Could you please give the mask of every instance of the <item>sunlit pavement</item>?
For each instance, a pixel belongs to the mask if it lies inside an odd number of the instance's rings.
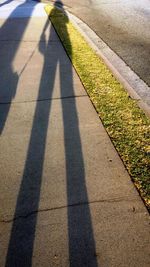
[[[23,0],[8,0],[4,1],[0,1],[0,19],[3,18],[8,19],[6,18],[30,17],[31,15],[31,9],[32,11],[32,17],[41,17],[46,16],[45,12],[43,8],[44,4],[40,3],[36,2],[38,1],[27,0],[21,1]]]
[[[0,267],[60,266],[67,267],[87,266],[92,267],[122,267],[126,266],[149,267],[149,226],[148,213],[132,182],[97,115],[84,89],[78,76],[72,66],[53,28],[45,15],[41,16],[43,12],[43,5],[32,2],[23,3],[13,7],[5,17],[1,17],[0,44],[0,164]],[[13,0],[14,5],[18,2]]]

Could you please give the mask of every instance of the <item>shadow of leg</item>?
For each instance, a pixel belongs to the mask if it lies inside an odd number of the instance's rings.
[[[79,124],[76,103],[76,99],[77,98],[73,97],[69,99],[62,99],[63,118],[64,130],[65,154],[66,160],[67,190],[68,212],[68,225],[69,247],[69,253],[70,267],[84,266],[97,267],[96,251],[90,211],[90,208],[88,202],[88,197],[85,178],[84,160],[83,158],[82,147],[79,129]],[[64,80],[64,71],[63,62],[60,58],[60,65],[61,87],[62,95],[67,83],[70,85],[70,94],[74,96],[73,79],[72,68],[71,63],[65,66],[65,70],[67,74],[67,80]],[[64,28],[65,31],[65,25]]]
[[[48,126],[51,107],[51,100],[53,89],[54,82],[55,78],[55,74],[57,62],[57,54],[53,55],[53,60],[49,69],[50,60],[49,54],[53,52],[50,44],[51,38],[51,32],[48,43],[42,40],[39,45],[40,50],[43,54],[44,58],[44,63],[40,86],[34,114],[33,122],[30,140],[22,179],[18,196],[14,218],[8,250],[6,263],[6,267],[18,266],[19,267],[28,267],[32,266],[32,259],[35,234],[38,211],[40,198],[40,193],[42,178],[43,167],[45,150],[47,133]],[[47,92],[47,100],[42,100],[44,88]],[[45,88],[45,79],[47,79],[47,84],[48,88]],[[49,23],[46,23],[45,31]]]

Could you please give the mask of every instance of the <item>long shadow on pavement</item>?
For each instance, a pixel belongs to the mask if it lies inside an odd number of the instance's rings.
[[[39,88],[38,99],[42,100],[43,91],[45,86],[45,79],[47,79],[48,93],[46,98],[50,100],[37,101],[33,121],[32,129],[25,166],[16,206],[8,250],[6,265],[6,267],[18,266],[25,267],[31,267],[32,263],[33,249],[34,243],[40,196],[41,185],[47,134],[52,101],[52,96],[54,85],[57,64],[59,64],[60,72],[60,77],[61,99],[63,118],[64,136],[66,167],[67,190],[68,218],[69,253],[69,266],[72,267],[82,266],[97,267],[97,263],[94,238],[91,218],[86,185],[85,178],[84,161],[83,157],[76,103],[74,95],[72,68],[71,62],[64,64],[64,57],[58,52],[53,54],[51,71],[47,72],[51,58],[49,57],[51,42],[52,30],[48,42],[40,42],[39,45],[40,52],[42,52],[44,57],[44,65]],[[64,97],[64,93],[66,89],[66,84],[70,85],[69,99]],[[42,39],[49,24],[47,20],[42,36]],[[28,220],[27,216],[33,213],[32,220]],[[66,25],[63,25],[66,33],[67,35],[67,30]],[[49,266],[51,266],[51,259],[49,259]],[[64,77],[64,68],[67,75]],[[86,204],[80,205],[81,201]]]

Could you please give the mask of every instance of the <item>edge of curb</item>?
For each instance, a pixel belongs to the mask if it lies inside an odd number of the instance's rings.
[[[125,90],[129,93],[129,95],[132,99],[137,100],[137,103],[140,108],[144,111],[146,115],[150,117],[150,107],[147,102],[143,100],[141,95],[148,90],[149,90],[149,100],[150,98],[150,87],[133,72],[116,53],[111,50],[97,35],[92,29],[78,18],[69,12],[67,10],[66,12],[70,20],[84,37],[89,44],[94,50],[102,59],[107,66],[113,74],[119,81],[123,86]],[[125,73],[127,70],[126,77],[123,76],[120,70],[120,68],[124,68]],[[112,59],[113,62],[110,61],[110,56],[112,56],[113,60]],[[100,43],[101,49],[100,48],[96,43]],[[142,91],[140,93],[140,95],[138,91]],[[115,66],[118,65],[118,68]],[[113,64],[115,61],[115,65]]]
[[[131,69],[114,51],[112,51],[110,47],[83,21],[68,11],[66,6],[62,6],[66,10],[62,9],[59,5],[57,8],[66,13],[68,17],[73,24],[85,39],[87,42],[104,62],[109,69],[116,78],[122,84],[124,88],[128,93],[131,98],[137,101],[138,106],[143,110],[146,115],[146,116],[150,117],[150,87],[133,71]],[[143,101],[143,95],[146,95],[147,99]],[[50,4],[54,6],[52,0]]]

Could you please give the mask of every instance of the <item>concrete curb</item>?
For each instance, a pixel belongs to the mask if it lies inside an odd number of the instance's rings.
[[[65,8],[65,12],[70,20],[85,39],[88,43],[101,58],[113,74],[119,81],[123,86],[128,93],[131,98],[138,101],[137,102],[138,106],[142,109],[147,116],[150,117],[150,87],[142,80],[139,77],[136,73],[132,71],[120,57],[110,49],[108,45],[99,37],[97,35],[88,25],[67,10],[67,7],[63,6],[63,10],[60,6],[56,7],[64,12]],[[52,1],[51,4],[53,5]]]
[[[137,101],[137,103],[140,108],[144,111],[146,115],[150,117],[150,87],[142,80],[124,63],[122,59],[109,48],[106,43],[105,43],[98,37],[94,31],[90,29],[87,25],[78,18],[70,13],[71,12],[66,11],[67,14],[70,20],[84,37],[89,44],[103,60],[104,62],[111,71],[116,78],[117,78],[127,91],[132,99],[138,100]],[[146,97],[143,96],[146,95]]]

